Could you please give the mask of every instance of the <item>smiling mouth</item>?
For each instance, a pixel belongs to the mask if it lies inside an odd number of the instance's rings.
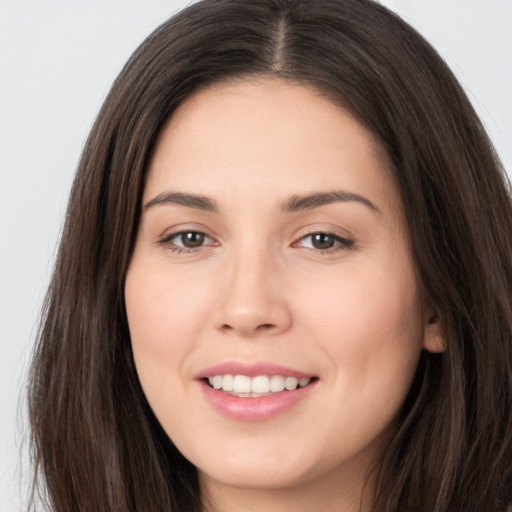
[[[294,377],[286,377],[279,375],[261,375],[253,377],[242,375],[235,375],[227,374],[225,375],[216,375],[203,379],[206,384],[213,389],[225,392],[227,394],[238,397],[251,398],[266,396],[289,391],[293,391],[310,385],[313,381],[318,380],[317,377],[306,377],[302,378]]]

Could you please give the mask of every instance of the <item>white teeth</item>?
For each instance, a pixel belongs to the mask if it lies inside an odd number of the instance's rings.
[[[232,391],[234,388],[234,377],[231,375],[225,375],[223,376],[223,380],[222,389],[225,391]]]
[[[251,378],[247,376],[241,375],[237,375],[234,377],[233,386],[233,391],[236,393],[250,393],[251,391]]]
[[[285,382],[284,377],[277,375],[275,375],[271,377],[270,382],[270,391],[275,392],[280,392],[284,390],[285,388]]]
[[[285,380],[285,388],[288,390],[293,390],[297,388],[298,383],[298,379],[294,377],[287,377]]]
[[[274,375],[270,376],[264,375],[257,376],[252,378],[244,375],[217,375],[208,378],[209,385],[215,389],[234,393],[235,394],[248,394],[253,393],[258,395],[272,393],[281,392],[285,390],[291,391],[297,389],[297,387],[305,387],[311,382],[311,378],[284,377],[280,375]]]
[[[257,376],[252,379],[251,387],[251,391],[254,393],[269,393],[270,389],[270,381],[269,377],[265,376]]]
[[[223,386],[223,378],[221,375],[217,375],[213,377],[213,385],[214,389],[221,389]]]
[[[310,378],[302,378],[300,379],[299,380],[299,387],[304,387],[308,385],[311,380]]]

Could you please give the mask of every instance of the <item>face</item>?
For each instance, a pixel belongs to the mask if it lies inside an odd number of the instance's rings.
[[[385,167],[385,159],[370,135],[353,117],[311,89],[275,80],[215,85],[184,102],[161,133],[149,170],[140,227],[126,282],[126,304],[135,362],[142,387],[159,422],[180,451],[198,468],[202,483],[251,488],[291,488],[313,482],[361,477],[382,444],[409,389],[422,349],[440,350],[437,320],[419,295],[409,253],[400,200]]]

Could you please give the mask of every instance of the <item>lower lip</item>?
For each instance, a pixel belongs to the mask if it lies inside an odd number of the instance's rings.
[[[209,404],[218,412],[229,418],[241,421],[262,421],[277,417],[292,408],[307,396],[318,381],[314,381],[305,387],[290,391],[285,391],[261,397],[238,397],[212,388],[203,381],[199,381],[204,395]]]

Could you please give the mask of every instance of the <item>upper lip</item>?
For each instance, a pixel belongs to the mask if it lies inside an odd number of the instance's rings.
[[[310,378],[314,377],[312,373],[307,373],[285,366],[271,362],[257,362],[251,363],[240,361],[226,361],[206,368],[196,375],[196,379],[203,379],[219,375],[243,375],[253,377],[264,375],[279,375],[285,377]]]

